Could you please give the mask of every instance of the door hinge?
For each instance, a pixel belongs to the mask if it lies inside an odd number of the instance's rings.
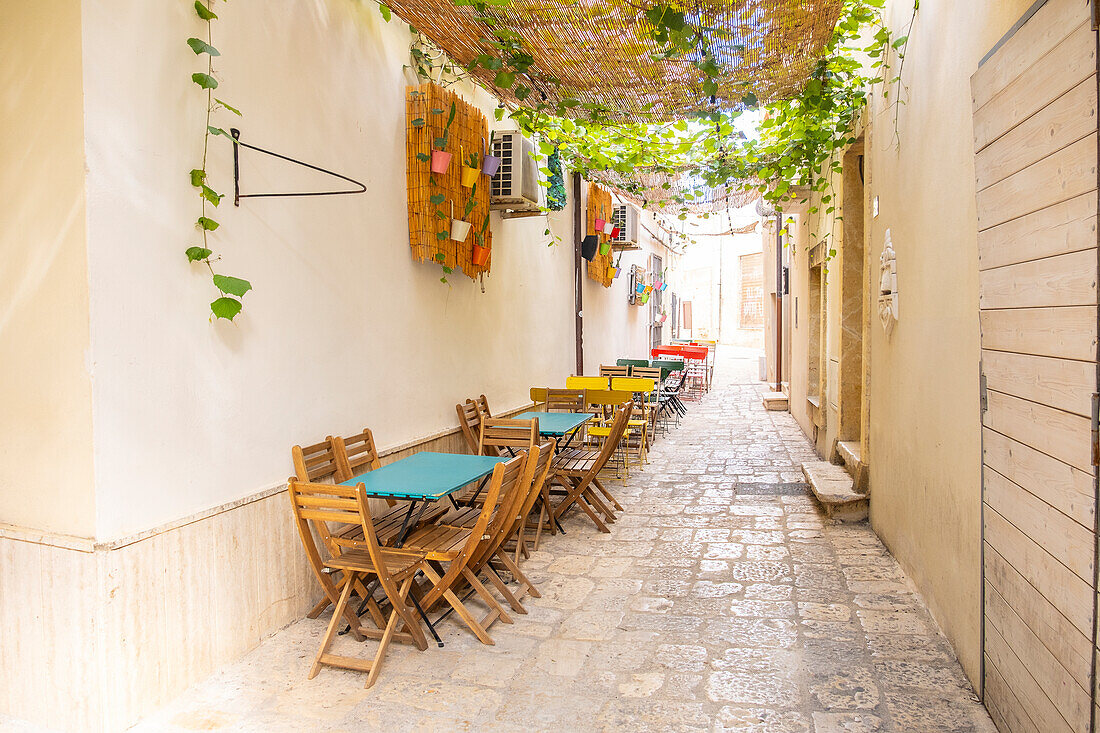
[[[987,380],[985,373],[980,371],[980,406],[981,414],[983,418],[988,409]]]
[[[1091,439],[1092,453],[1092,466],[1100,466],[1100,393],[1092,393]]]

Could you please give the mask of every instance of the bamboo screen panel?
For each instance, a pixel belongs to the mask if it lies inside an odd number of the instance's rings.
[[[528,74],[517,75],[516,81],[534,90],[531,96],[544,95],[549,100],[577,99],[576,115],[585,115],[591,104],[606,110],[611,121],[655,121],[684,117],[689,113],[715,106],[702,90],[703,74],[694,64],[696,57],[662,58],[662,49],[652,40],[653,28],[643,14],[648,5],[621,0],[594,2],[549,2],[545,0],[516,0],[500,5],[491,3],[477,11],[469,4],[458,5],[455,0],[389,0],[390,8],[465,68],[480,54],[500,55],[491,44],[496,32],[512,32],[521,39],[522,49],[534,58]],[[790,97],[800,91],[833,34],[844,0],[685,0],[674,7],[706,31],[708,56],[719,65],[717,106],[737,106],[751,90],[763,103]],[[508,103],[521,104],[511,90],[494,89],[495,72],[480,66],[470,73]],[[545,79],[559,79],[560,85],[546,84]]]
[[[596,184],[589,183],[587,197],[587,222],[585,235],[597,234],[601,243],[606,242],[609,236],[595,230],[595,219],[600,218],[610,222],[613,210],[611,193]],[[588,264],[588,277],[606,288],[611,287],[612,280],[608,275],[608,269],[613,263],[612,256],[613,250],[606,255],[600,255],[598,249],[596,254]]]
[[[460,185],[463,158],[475,151],[480,158],[488,142],[488,123],[479,110],[453,93],[434,84],[423,84],[406,90],[407,193],[410,241],[413,256],[418,262],[432,261],[461,271],[473,280],[491,268],[492,255],[484,266],[474,265],[471,259],[477,233],[489,211],[489,177],[481,174],[473,191]],[[454,154],[446,174],[432,174],[430,158],[435,139],[442,136],[452,102],[456,104],[456,116],[451,126],[447,151]],[[455,218],[464,219],[473,225],[465,242],[454,241],[449,235],[452,204]],[[475,204],[470,214],[464,217],[466,203],[472,192]],[[486,229],[484,235],[486,246],[492,247],[491,229]],[[431,196],[443,195],[442,204],[432,204]]]

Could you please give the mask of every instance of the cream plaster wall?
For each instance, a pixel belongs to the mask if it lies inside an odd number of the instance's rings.
[[[549,218],[563,244],[547,247],[545,218],[494,221],[493,274],[480,286],[457,273],[443,286],[438,266],[412,262],[407,241],[403,94],[409,37],[404,23],[385,24],[374,7],[345,0],[306,3],[245,0],[224,6],[214,30],[220,95],[245,112],[241,120],[222,112],[214,123],[241,127],[243,140],[344,173],[367,184],[366,195],[319,198],[228,200],[215,212],[223,227],[212,237],[222,271],[249,279],[254,286],[236,323],[207,323],[207,304],[216,296],[207,273],[183,259],[183,250],[198,239],[191,226],[199,211],[185,173],[201,159],[202,97],[188,75],[202,66],[183,41],[203,29],[188,4],[86,1],[84,72],[87,112],[89,249],[99,537],[111,538],[144,529],[277,484],[290,473],[289,446],[371,425],[382,447],[399,444],[454,426],[454,402],[484,392],[498,411],[522,404],[532,384],[559,383],[574,365],[571,213],[568,209]],[[647,338],[635,308],[628,314],[624,296],[611,305],[586,285],[588,344],[598,344],[601,332]],[[242,156],[243,190],[291,190],[327,182],[245,150]],[[214,188],[232,194],[230,143],[213,139],[209,169]],[[628,347],[608,339],[617,354]],[[474,95],[489,109],[488,95]]]
[[[981,58],[1032,4],[1032,0],[988,2],[923,1],[911,31],[903,81],[908,91],[898,116],[899,146],[895,145],[892,112],[877,93],[872,108],[867,171],[868,195],[880,198],[880,215],[868,221],[869,261],[877,264],[886,229],[890,227],[898,264],[900,319],[890,339],[873,323],[871,349],[871,522],[920,589],[933,614],[951,641],[971,681],[978,683],[980,648],[980,433],[978,379],[979,348],[975,194],[970,79]],[[912,12],[912,0],[890,0],[886,17],[896,34],[903,32]]]
[[[5,60],[0,71],[0,118],[4,119],[0,145],[0,249],[0,355],[0,522],[80,536],[91,536],[96,526],[92,479],[92,401],[86,358],[89,337],[87,269],[85,242],[85,196],[81,66],[81,20],[79,3],[56,0],[16,0],[5,4],[0,40]]]

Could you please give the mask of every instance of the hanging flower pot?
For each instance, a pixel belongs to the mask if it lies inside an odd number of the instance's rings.
[[[604,234],[611,235],[615,228],[612,222],[604,222],[602,229]]]
[[[602,241],[599,246],[599,251],[600,255],[608,255],[610,251],[611,247],[611,243],[608,241]]]
[[[615,271],[613,274],[612,279],[617,279],[622,273],[622,268],[618,266],[614,267]]]
[[[450,233],[451,239],[462,242],[466,240],[471,230],[472,226],[470,223],[457,219],[452,219],[451,222]]]
[[[648,303],[650,297],[647,293],[640,298],[640,304],[644,305]]]
[[[612,239],[617,239],[619,236],[621,231],[620,227],[615,226],[611,232],[610,235]]]
[[[644,283],[640,283],[636,284],[636,291],[639,295],[645,292],[645,287]]]
[[[606,222],[600,218],[596,218],[594,222],[594,228],[595,232],[600,233],[602,232]]]
[[[471,188],[476,184],[481,172],[477,168],[466,166],[464,165],[462,169],[461,182],[462,187]]]
[[[594,235],[588,235],[582,240],[581,245],[582,255],[584,259],[590,261],[595,257],[599,243],[598,236],[593,234]]]
[[[661,291],[667,290],[668,284],[667,282],[663,282],[661,285]]]
[[[490,252],[490,248],[475,244],[472,251],[472,263],[476,266],[483,266],[487,264]]]
[[[609,266],[607,269],[607,279],[614,280],[618,275],[618,269],[614,266]]]
[[[652,286],[645,286],[643,293],[648,296],[652,291],[653,290]]]
[[[502,159],[500,156],[486,155],[483,157],[482,173],[491,177],[495,176],[500,167]]]
[[[653,287],[656,289],[660,289],[662,286],[662,282],[659,278],[658,280],[656,280]]]
[[[447,172],[453,154],[442,150],[432,150],[431,157],[431,172],[441,174],[443,174]]]

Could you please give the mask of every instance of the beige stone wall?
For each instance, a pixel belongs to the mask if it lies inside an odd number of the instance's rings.
[[[0,419],[0,523],[26,525],[72,535],[92,536],[96,524],[92,481],[92,410],[88,350],[89,341],[81,61],[81,4],[59,0],[16,0],[4,4],[4,20],[0,25],[0,45],[5,59],[0,98],[3,132],[0,136],[0,274]]]
[[[980,685],[980,432],[978,378],[979,348],[975,195],[970,80],[980,60],[1031,5],[1031,1],[960,3],[947,0],[924,0],[913,24],[903,74],[905,104],[897,111],[897,134],[894,128],[895,110],[877,88],[868,114],[865,145],[865,278],[877,289],[879,259],[888,227],[896,253],[901,317],[891,336],[884,334],[872,300],[869,327],[868,394],[864,459],[870,463],[871,523],[913,580],[952,643],[971,681]],[[838,369],[841,355],[843,230],[822,216],[811,217],[810,228],[819,233],[833,230],[839,255],[829,267],[823,368]],[[825,373],[827,430],[818,447],[827,457],[837,433],[837,416],[831,406],[841,402],[838,374]],[[911,0],[891,0],[886,19],[896,35],[904,33],[913,12]],[[805,353],[807,334],[795,331],[795,354]],[[808,431],[808,417],[792,399],[792,413]],[[798,286],[804,294],[805,263],[798,259]],[[838,176],[836,194],[844,200],[844,179]],[[877,218],[871,212],[875,196],[880,207]],[[792,385],[792,392],[802,395],[806,388]]]

